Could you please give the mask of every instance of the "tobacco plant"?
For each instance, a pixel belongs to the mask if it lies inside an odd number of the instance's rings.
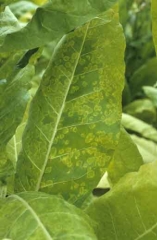
[[[121,124],[122,110],[122,93],[124,86],[124,80],[125,64],[124,60],[125,44],[123,29],[119,21],[119,8],[116,0],[83,0],[79,1],[75,0],[51,0],[40,6],[28,1],[1,2],[0,19],[1,23],[0,34],[0,103],[0,195],[0,239],[22,240],[27,239],[65,239],[134,240],[155,240],[157,232],[156,218],[157,214],[156,200],[157,196],[157,161],[143,165],[143,160],[136,146]],[[100,197],[93,197],[92,191],[98,184],[104,173],[108,173],[109,192]],[[156,26],[157,8],[155,0],[152,3],[153,33],[155,44],[157,31]]]

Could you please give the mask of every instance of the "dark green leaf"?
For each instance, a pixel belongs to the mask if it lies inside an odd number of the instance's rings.
[[[138,92],[141,91],[143,86],[151,86],[155,84],[157,80],[157,59],[156,57],[151,59],[150,60],[136,71],[132,76],[130,80],[130,89],[132,97],[135,97]]]
[[[21,122],[28,102],[30,97],[28,90],[30,87],[30,81],[34,74],[34,67],[30,65],[27,66],[20,71],[17,71],[17,75],[16,70],[12,72],[15,72],[15,76],[14,77],[10,76],[6,79],[6,85],[0,97],[1,106],[0,107],[0,122],[1,120],[0,129],[0,146],[6,144],[14,134],[17,127],[20,123]]]
[[[57,38],[61,38],[65,34],[69,32],[90,20],[94,17],[103,12],[112,6],[117,0],[87,0],[82,1],[74,0],[70,0],[66,1],[60,0],[52,0],[47,4],[42,7],[37,8],[37,10],[31,21],[29,22],[27,26],[16,32],[11,34],[8,34],[5,39],[3,38],[1,39],[0,44],[1,46],[0,51],[7,51],[28,49],[32,49],[43,45]]]
[[[135,117],[144,121],[149,124],[152,124],[156,122],[157,116],[155,107],[152,101],[148,99],[139,99],[132,102],[123,108],[123,112],[124,112]],[[156,92],[156,100],[157,98],[157,90]],[[154,98],[155,96],[155,91],[154,93]],[[152,87],[147,87],[150,88]],[[144,90],[144,87],[143,88]]]

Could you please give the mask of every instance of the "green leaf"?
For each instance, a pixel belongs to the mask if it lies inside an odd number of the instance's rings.
[[[0,199],[3,198],[5,198],[7,194],[7,188],[6,183],[0,180]]]
[[[11,3],[18,1],[19,0],[0,0],[0,8],[1,6],[4,7],[10,4]]]
[[[26,122],[22,122],[17,128],[15,133],[14,135],[7,144],[6,150],[8,158],[13,164],[15,168],[18,158],[18,156],[21,150],[22,146],[22,136],[24,129],[26,125]]]
[[[28,12],[34,12],[36,10],[37,6],[37,5],[29,1],[18,1],[18,2],[10,4],[9,6],[11,10],[17,17],[21,17],[23,15]]]
[[[90,224],[90,220],[87,215],[80,210],[61,199],[47,194],[34,192],[28,192],[26,193],[21,193],[17,195],[11,195],[5,199],[0,200],[0,239],[6,238],[19,240],[28,239],[35,239],[50,240],[54,239],[58,240],[60,239],[77,240],[95,240],[97,239]]]
[[[33,190],[62,195],[71,202],[80,205],[97,184],[105,170],[113,154],[118,141],[121,115],[121,94],[123,86],[123,77],[124,67],[123,63],[124,43],[124,39],[122,33],[122,29],[118,22],[118,16],[116,11],[110,10],[102,18],[97,18],[63,38],[56,49],[51,62],[42,80],[41,85],[37,93],[32,102],[30,110],[28,123],[23,138],[23,150],[18,162],[17,177],[15,186],[16,191],[27,190]]]
[[[153,87],[144,86],[146,87],[143,87],[143,90],[145,94],[152,102],[157,109],[157,89]]]
[[[4,40],[6,35],[11,34],[13,32],[17,31],[21,28],[19,23],[15,16],[14,15],[10,10],[9,7],[6,7],[4,11],[5,12],[0,13],[0,21],[1,25],[0,32],[0,45],[2,44]],[[12,52],[14,49],[15,48],[12,48]]]
[[[6,144],[11,138],[14,134],[17,127],[20,123],[22,120],[27,104],[29,100],[30,96],[28,91],[30,87],[30,79],[33,77],[34,73],[34,68],[32,65],[28,65],[20,71],[15,69],[11,75],[6,80],[5,78],[6,83],[3,89],[3,91],[0,97],[1,106],[0,107],[1,116],[0,117],[1,122],[0,127],[0,146]]]
[[[8,158],[7,155],[5,146],[1,146],[0,149],[0,181],[3,180],[5,181],[7,177],[13,175],[15,172],[13,165]]]
[[[16,68],[15,70],[15,67],[17,64],[20,58],[22,57],[23,53],[24,52],[17,52],[19,53],[12,54],[12,53],[8,56],[4,56],[4,59],[2,59],[3,57],[1,56],[2,62],[0,64],[0,93],[4,93],[3,92],[6,87],[8,83],[9,82],[13,80],[13,78],[17,73],[18,72]]]
[[[147,163],[152,162],[156,160],[157,160],[157,144],[152,141],[148,140],[145,139],[132,134],[131,137],[136,145],[137,145],[138,148],[140,153],[142,156],[144,163]]]
[[[123,108],[123,112],[133,116],[146,122],[150,124],[151,124],[155,123],[157,118],[156,111],[155,107],[152,101],[148,99],[139,99],[137,100],[136,100],[127,105]],[[155,95],[157,100],[157,97],[154,93],[154,97]],[[148,88],[152,88],[150,87],[145,87]],[[145,88],[144,86],[143,89]],[[157,91],[156,92],[157,94]]]
[[[77,0],[70,0],[66,1],[60,0],[52,0],[47,4],[42,7],[37,8],[37,10],[32,19],[27,26],[16,32],[8,35],[0,43],[1,46],[0,51],[8,51],[26,49],[30,49],[42,46],[47,43],[57,38],[60,38],[67,33],[90,20],[94,17],[103,12],[112,6],[117,0],[96,0],[98,1],[92,0],[85,0],[83,3]]]
[[[108,176],[112,185],[113,185],[118,182],[121,177],[122,177],[127,173],[131,172],[138,171],[143,162],[142,158],[136,146],[131,138],[127,132],[126,132],[122,127],[118,145],[116,149],[112,160],[108,168]]]
[[[122,125],[128,130],[132,130],[130,131],[135,132],[147,139],[152,140],[155,142],[157,142],[157,130],[155,128],[148,124],[138,119],[127,114],[123,113],[122,120]]]
[[[138,173],[130,173],[124,176],[115,186],[110,192],[96,200],[90,205],[86,211],[93,220],[95,220],[96,225],[93,225],[98,239],[101,240],[127,240],[156,240],[157,222],[156,224],[157,208],[156,202],[157,196],[157,161],[149,164],[143,165]]]
[[[147,61],[147,63],[143,65],[136,71],[135,71],[130,80],[130,89],[132,97],[135,97],[139,90],[140,91],[141,91],[143,86],[151,86],[155,84],[157,80],[157,59],[156,57]]]
[[[152,25],[153,39],[156,51],[157,54],[157,4],[156,0],[152,0],[151,2],[151,6],[152,20]]]

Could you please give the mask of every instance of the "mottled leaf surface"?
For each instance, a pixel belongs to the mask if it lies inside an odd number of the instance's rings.
[[[65,1],[61,0],[52,0],[42,7],[39,7],[31,20],[26,27],[22,28],[21,30],[11,34],[8,34],[4,40],[0,42],[0,47],[1,45],[0,51],[8,51],[26,49],[37,48],[35,47],[43,46],[44,44],[62,36],[67,33],[90,20],[94,17],[103,12],[112,6],[117,0],[82,0],[84,1],[72,0]]]
[[[157,2],[156,0],[152,0],[151,2],[151,6],[152,20],[152,25],[153,39],[156,51],[157,54]]]
[[[59,240],[63,239],[74,240],[95,240],[97,239],[90,224],[89,218],[83,212],[72,205],[59,198],[42,193],[30,192],[25,193],[21,193],[17,195],[11,195],[5,199],[0,199],[0,239],[24,240],[25,239],[50,240]]]
[[[44,76],[39,89],[32,102],[28,122],[23,139],[23,150],[19,159],[17,172],[16,191],[29,190],[43,191],[49,193],[60,194],[70,201],[76,204],[81,204],[86,197],[97,184],[105,170],[113,154],[118,141],[121,115],[121,94],[123,86],[123,80],[124,64],[123,60],[124,46],[124,40],[121,27],[118,21],[118,15],[116,11],[109,10],[105,15],[95,19],[62,39],[55,51],[51,62]]]
[[[108,176],[112,184],[113,185],[119,181],[121,177],[122,177],[127,173],[131,172],[138,171],[140,167],[143,163],[143,161],[142,157],[139,152],[136,145],[135,145],[133,141],[127,132],[122,128],[121,131],[118,145],[114,153],[114,154],[113,158],[108,168]]]
[[[93,220],[95,220],[96,224],[94,227],[96,235],[99,240],[150,240],[156,240],[157,230],[157,223],[156,219],[157,213],[157,207],[156,203],[157,195],[157,161],[149,164],[143,165],[140,169],[138,173],[130,173],[124,176],[115,186],[110,192],[96,200],[90,205],[86,211]]]

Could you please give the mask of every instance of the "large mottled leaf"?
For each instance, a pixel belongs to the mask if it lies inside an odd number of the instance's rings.
[[[123,113],[122,120],[122,125],[128,130],[135,133],[138,133],[138,135],[142,136],[147,139],[152,140],[155,142],[157,142],[157,130],[155,128],[148,124],[138,119],[127,114]]]
[[[90,225],[90,220],[86,214],[82,211],[71,205],[59,198],[42,193],[30,192],[25,193],[21,193],[17,195],[11,195],[5,199],[0,199],[0,239],[11,239],[22,240],[26,239],[47,240],[57,240],[61,239],[68,240],[95,240],[97,239],[91,226]]]
[[[77,204],[81,204],[85,198],[97,184],[109,162],[113,154],[118,141],[121,115],[121,94],[123,86],[123,80],[124,64],[123,60],[124,46],[124,40],[121,27],[118,22],[118,15],[116,11],[110,10],[105,15],[95,19],[62,39],[56,49],[51,62],[44,76],[39,89],[32,102],[27,126],[23,138],[23,150],[18,162],[17,177],[15,186],[17,191],[28,190],[44,191],[50,193],[61,194],[70,201]]]
[[[115,186],[110,192],[96,200],[90,205],[86,211],[89,215],[97,223],[94,226],[95,232],[99,240],[151,240],[156,240],[157,226],[156,215],[157,217],[157,206],[156,202],[157,196],[157,161],[149,164],[143,165],[138,173],[130,173],[124,176]]]
[[[42,46],[46,43],[61,37],[65,34],[71,31],[77,27],[85,23],[90,20],[94,17],[103,12],[113,5],[117,0],[87,0],[82,1],[74,0],[70,0],[66,1],[60,0],[52,0],[44,6],[38,8],[35,14],[32,19],[27,26],[23,28],[19,31],[7,35],[3,42],[0,41],[1,46],[0,51],[8,51],[26,49],[36,48],[37,47]]]
[[[152,0],[151,6],[152,18],[152,25],[153,39],[156,50],[156,54],[157,52],[157,2],[156,0]]]
[[[143,162],[142,158],[136,146],[127,132],[126,132],[122,127],[118,145],[116,149],[112,160],[108,168],[108,176],[112,185],[113,185],[118,182],[120,178],[124,176],[125,174],[129,172],[138,171]]]

